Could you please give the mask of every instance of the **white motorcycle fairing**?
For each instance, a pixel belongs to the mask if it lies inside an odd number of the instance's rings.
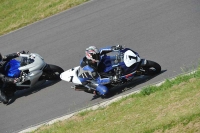
[[[66,71],[62,73],[61,72],[60,78],[65,81],[75,83],[73,84],[77,84],[81,85],[82,84],[78,77],[77,73],[80,67],[81,66],[76,66],[78,67],[75,67]]]
[[[46,63],[45,63],[43,58],[38,54],[34,53],[30,53],[32,54],[20,54],[20,57],[24,58],[28,62],[29,62],[28,64],[19,68],[19,71],[20,69],[23,75],[22,76],[23,78],[21,82],[17,83],[16,84],[17,87],[26,87],[30,88],[37,85],[38,84],[40,84],[44,82],[44,81],[39,82],[38,80],[41,76],[43,73],[43,69],[46,65]],[[24,72],[27,71],[28,71],[28,73]]]
[[[28,59],[28,60],[32,60],[31,63],[25,66],[20,67],[19,70],[24,71],[25,70],[29,70],[31,72],[36,70],[40,70],[45,67],[46,63],[45,63],[43,58],[38,54],[34,53],[32,53],[28,55],[26,54],[21,54],[20,57],[24,57]]]

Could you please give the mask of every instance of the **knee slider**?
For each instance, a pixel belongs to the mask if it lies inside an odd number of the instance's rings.
[[[104,94],[108,93],[108,88],[107,87],[102,85],[98,85],[96,89],[100,94],[101,95],[106,95]]]

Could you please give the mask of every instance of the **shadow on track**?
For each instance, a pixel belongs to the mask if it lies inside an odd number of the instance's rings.
[[[8,105],[12,104],[15,100],[21,97],[31,95],[31,94],[39,92],[39,91],[55,84],[61,81],[62,80],[55,80],[53,81],[47,81],[43,83],[40,85],[36,86],[32,88],[21,90],[16,91],[14,95],[10,101],[9,101],[7,105]]]
[[[141,76],[136,78],[130,82],[123,84],[119,85],[121,86],[115,86],[117,87],[110,88],[109,93],[106,98],[108,98],[112,97],[116,95],[118,95],[125,92],[130,90],[134,88],[134,87],[138,85],[146,82],[163,73],[167,71],[168,70],[162,70],[160,73],[152,76]],[[100,98],[100,96],[94,95],[92,99],[90,100],[96,100],[94,99]]]

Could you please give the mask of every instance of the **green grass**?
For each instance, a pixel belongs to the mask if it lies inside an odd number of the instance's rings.
[[[18,29],[34,22],[50,16],[52,15],[60,12],[88,1],[89,0],[0,0],[0,35],[2,35],[14,30]]]
[[[52,125],[42,127],[33,132],[38,133],[103,133],[101,132],[110,133],[175,133],[200,133],[200,69],[196,73],[188,75],[184,75],[180,76],[173,80],[168,80],[160,86],[156,87],[154,86],[150,86],[143,89],[140,93],[134,94],[114,103],[104,108],[101,108],[94,111],[89,110],[89,111],[82,112],[65,121],[58,122]]]

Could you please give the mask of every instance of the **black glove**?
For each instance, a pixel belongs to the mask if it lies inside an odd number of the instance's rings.
[[[25,52],[24,50],[20,52],[17,52],[18,56],[21,54],[25,54],[29,52]]]
[[[2,77],[2,81],[6,83],[9,83],[14,84],[18,81],[17,80],[16,78],[5,77],[5,75],[3,79]]]
[[[122,45],[117,45],[116,48],[118,49],[122,49]]]
[[[122,46],[120,45],[116,45],[118,46],[113,46],[113,50],[118,50],[122,49]]]

